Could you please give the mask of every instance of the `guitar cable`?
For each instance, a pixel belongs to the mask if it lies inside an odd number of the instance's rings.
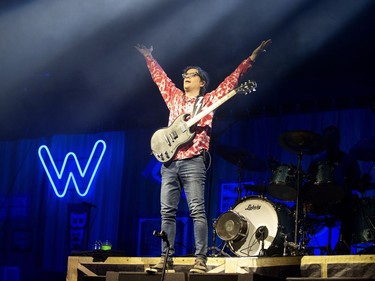
[[[206,150],[202,150],[202,154],[204,158],[204,162],[206,167],[206,172],[210,169],[212,161],[212,158],[210,153],[208,153],[210,152]]]

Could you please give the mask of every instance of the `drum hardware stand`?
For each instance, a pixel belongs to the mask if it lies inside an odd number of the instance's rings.
[[[302,223],[300,228],[301,240],[301,254],[303,255],[308,254],[308,251],[306,246],[309,242],[310,241],[307,237],[306,225],[305,225],[307,214],[306,208],[304,206],[303,208],[303,216]]]
[[[296,190],[297,188],[296,195],[295,215],[294,230],[294,243],[290,244],[290,242],[288,242],[291,247],[293,250],[293,252],[298,252],[295,254],[301,255],[305,254],[305,235],[304,222],[306,218],[306,212],[304,208],[303,216],[300,221],[300,191],[302,182],[302,178],[303,179],[301,175],[302,169],[301,170],[302,164],[302,162],[303,154],[301,150],[298,154],[297,161],[297,177]]]
[[[334,219],[329,219],[331,220],[327,220],[326,225],[328,229],[328,236],[327,240],[326,253],[327,255],[331,255],[333,251],[332,250],[332,230],[336,223]]]
[[[297,254],[298,245],[293,242],[288,242],[287,239],[287,235],[285,235],[284,242],[283,247],[284,245],[283,256],[287,256],[289,251],[291,256],[296,256]]]
[[[211,253],[211,257],[217,257],[222,256],[231,257],[231,255],[225,252],[224,249],[228,247],[229,249],[230,247],[227,241],[225,241],[225,243],[223,247],[221,249],[215,246],[216,247],[212,247],[208,249],[212,251]]]
[[[262,239],[261,242],[261,250],[259,252],[258,256],[267,256],[267,254],[264,248],[264,239]]]
[[[283,256],[287,256],[287,250],[289,250],[290,252],[289,243],[287,240],[287,235],[285,235],[284,240],[283,247],[284,245],[283,252]]]
[[[301,177],[301,173],[302,159],[303,155],[302,152],[299,152],[298,156],[297,169],[297,182],[296,187],[297,191],[295,211],[294,239],[294,243],[296,246],[298,245],[300,241],[299,240],[300,229],[299,228],[299,205],[300,193]]]
[[[326,250],[328,255],[332,254],[332,241],[331,243],[332,237],[332,231],[333,225],[329,225],[328,228],[328,235],[327,248]]]
[[[301,248],[300,234],[304,234],[304,229],[300,229],[299,226],[300,189],[302,182],[301,174],[302,170],[302,164],[303,153],[312,155],[323,151],[324,147],[324,142],[322,136],[313,132],[304,130],[300,130],[296,131],[289,131],[282,134],[279,138],[279,144],[287,150],[293,153],[297,154],[297,182],[296,187],[297,191],[296,197],[294,237],[294,243],[299,251]]]
[[[257,239],[261,241],[261,249],[258,256],[267,256],[267,253],[265,249],[264,248],[264,241],[268,236],[268,230],[266,226],[262,226],[258,228],[255,235]]]
[[[333,250],[333,253],[336,254],[340,255],[343,254],[351,254],[351,250],[349,245],[348,245],[346,241],[343,240],[342,235],[341,233],[339,236],[339,240],[336,244]]]
[[[245,187],[245,196],[249,196],[248,195],[250,191],[250,189],[249,185],[245,185],[244,189]]]
[[[229,257],[230,255],[224,252],[224,250],[227,246],[227,241],[225,241],[225,243],[222,249],[221,249],[218,247],[216,247],[216,229],[217,219],[214,219],[213,222],[212,227],[213,225],[212,237],[212,241],[213,247],[209,248],[210,251],[211,249],[211,255],[212,257],[216,257],[220,255],[219,254],[222,256],[227,256]]]
[[[238,161],[238,167],[237,171],[238,175],[238,179],[237,194],[237,201],[240,201],[241,199],[242,190],[241,186],[242,178],[242,168],[241,161]]]
[[[238,202],[241,198],[241,194],[242,192],[241,187],[242,173],[242,169],[246,169],[252,171],[256,171],[263,172],[267,170],[267,166],[265,162],[261,159],[255,155],[245,150],[225,145],[219,145],[217,149],[219,155],[221,155],[223,159],[237,166],[238,168],[238,186],[237,190],[238,194]]]

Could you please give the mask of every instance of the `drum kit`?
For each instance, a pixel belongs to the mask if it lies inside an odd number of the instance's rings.
[[[223,254],[228,255],[227,250],[234,256],[273,256],[302,255],[309,254],[307,249],[308,237],[314,234],[318,227],[314,224],[324,224],[324,222],[312,220],[308,221],[310,211],[314,213],[314,206],[316,197],[325,206],[341,201],[344,193],[337,183],[335,174],[337,163],[326,161],[321,161],[306,173],[302,169],[303,155],[314,155],[323,151],[325,146],[323,137],[315,132],[303,130],[285,132],[279,138],[279,143],[281,147],[297,156],[297,166],[281,164],[275,160],[268,165],[261,159],[255,155],[243,150],[223,145],[218,147],[218,153],[222,158],[238,167],[238,175],[237,200],[233,206],[214,220],[213,231],[225,244],[222,248],[214,248],[213,255]],[[353,234],[353,243],[375,242],[375,200],[361,200],[354,212],[360,219],[356,220],[355,227],[360,230]],[[268,185],[241,185],[243,169],[260,172],[265,172],[269,167],[273,173]],[[375,149],[367,143],[354,146],[352,150],[357,160],[364,159],[375,162]],[[261,195],[241,197],[243,187]],[[325,217],[330,218],[329,210],[319,210]],[[271,201],[264,195],[268,193],[275,200]],[[284,203],[289,202],[294,205],[293,210]],[[372,152],[374,157],[369,157]]]

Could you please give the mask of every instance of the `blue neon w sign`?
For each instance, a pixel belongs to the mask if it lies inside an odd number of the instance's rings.
[[[60,168],[58,168],[54,159],[48,147],[45,145],[40,146],[38,150],[38,155],[56,195],[61,198],[65,196],[69,186],[72,182],[79,196],[86,196],[90,189],[103,157],[106,150],[106,143],[102,140],[98,140],[95,144],[87,161],[82,169],[81,165],[75,153],[71,152],[67,153]],[[72,162],[71,165],[66,166],[68,162]]]

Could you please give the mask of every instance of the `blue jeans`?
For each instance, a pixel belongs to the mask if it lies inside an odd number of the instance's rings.
[[[160,199],[161,203],[161,229],[167,234],[170,245],[169,257],[173,257],[175,253],[174,247],[176,234],[176,215],[183,187],[184,189],[191,217],[193,219],[195,246],[195,257],[207,260],[208,230],[205,208],[205,201],[204,197],[205,191],[206,169],[203,156],[199,156],[193,158],[174,161],[166,165],[162,165],[161,170],[162,179]],[[162,256],[165,256],[167,244],[163,241],[162,246]]]

